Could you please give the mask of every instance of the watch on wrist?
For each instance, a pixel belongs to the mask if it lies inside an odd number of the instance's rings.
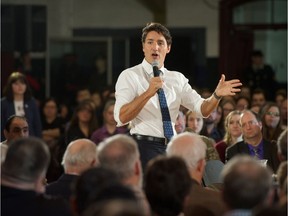
[[[221,100],[223,98],[219,96],[218,96],[215,91],[213,94],[213,95],[217,100]]]

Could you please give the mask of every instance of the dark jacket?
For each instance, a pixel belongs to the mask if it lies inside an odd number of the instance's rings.
[[[40,116],[39,109],[34,98],[32,98],[32,99],[24,101],[24,106],[25,116],[28,122],[29,130],[29,135],[31,136],[35,136],[41,138],[42,136],[42,126]],[[5,127],[5,124],[7,120],[11,115],[15,115],[15,109],[13,101],[8,101],[6,97],[5,97],[1,99],[1,132],[3,136],[3,132],[3,131]],[[4,140],[4,138],[5,137],[1,136],[1,140]]]
[[[275,174],[277,170],[280,162],[279,161],[277,154],[277,145],[275,145],[275,144],[265,140],[263,140],[263,158],[268,160],[267,163],[268,166],[272,169]],[[250,155],[250,153],[248,145],[243,141],[237,143],[236,144],[231,146],[226,149],[226,161],[228,161],[234,156],[240,154],[245,154]]]

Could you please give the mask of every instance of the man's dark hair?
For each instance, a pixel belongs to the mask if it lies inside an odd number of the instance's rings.
[[[169,47],[172,43],[172,37],[169,31],[166,27],[159,23],[155,23],[151,22],[152,23],[148,23],[142,30],[142,40],[141,38],[142,43],[144,43],[146,39],[148,33],[152,31],[154,31],[158,33],[163,35],[165,38],[167,42],[167,44]]]
[[[149,162],[146,171],[144,181],[144,189],[148,200],[152,209],[157,215],[162,216],[171,216],[178,215],[183,209],[183,205],[185,197],[189,194],[192,182],[191,178],[189,174],[188,169],[183,159],[179,157],[173,156],[169,157],[159,156]]]
[[[261,50],[254,50],[253,52],[252,50],[251,56],[254,57],[263,57],[263,54]]]
[[[50,154],[48,146],[44,143],[41,139],[33,137],[29,137],[27,138],[20,138],[10,143],[7,153],[6,158],[1,167],[2,169],[1,173],[3,178],[4,178],[15,183],[20,182],[25,182],[29,183],[33,182],[42,174],[47,170],[50,160]]]
[[[101,167],[95,167],[97,168],[92,168],[85,171],[81,174],[77,180],[72,186],[72,193],[76,200],[77,205],[77,209],[79,214],[85,210],[89,205],[98,201],[98,203],[101,198],[105,199],[110,197],[105,197],[105,193],[102,192],[108,188],[113,187],[120,184],[120,180],[116,174],[112,171],[108,169]]]
[[[269,193],[272,187],[272,173],[268,168],[264,167],[257,161],[251,157],[241,155],[243,156],[236,156],[229,161],[224,167],[222,172],[223,182],[223,198],[227,205],[232,209],[251,209],[257,206],[262,204],[266,200]]]
[[[7,120],[5,124],[5,128],[4,129],[9,132],[10,132],[10,127],[14,119],[17,118],[22,119],[27,122],[27,121],[26,117],[17,115],[11,115]]]

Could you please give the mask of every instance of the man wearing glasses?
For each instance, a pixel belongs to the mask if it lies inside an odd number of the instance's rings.
[[[247,154],[257,159],[264,165],[268,165],[275,173],[279,165],[279,161],[277,155],[277,146],[269,141],[263,139],[262,131],[262,125],[260,117],[255,113],[249,110],[245,110],[241,115],[240,120],[240,125],[242,129],[243,135],[244,140],[239,142],[235,144],[226,149],[226,161],[230,160],[233,156],[240,154]]]

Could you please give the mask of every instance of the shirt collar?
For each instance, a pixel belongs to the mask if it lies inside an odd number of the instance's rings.
[[[153,69],[151,64],[147,62],[145,58],[144,58],[142,62],[142,67],[143,67],[145,72],[150,76],[148,77],[153,77]],[[164,65],[160,68],[159,68],[164,75],[165,68],[164,67]]]

